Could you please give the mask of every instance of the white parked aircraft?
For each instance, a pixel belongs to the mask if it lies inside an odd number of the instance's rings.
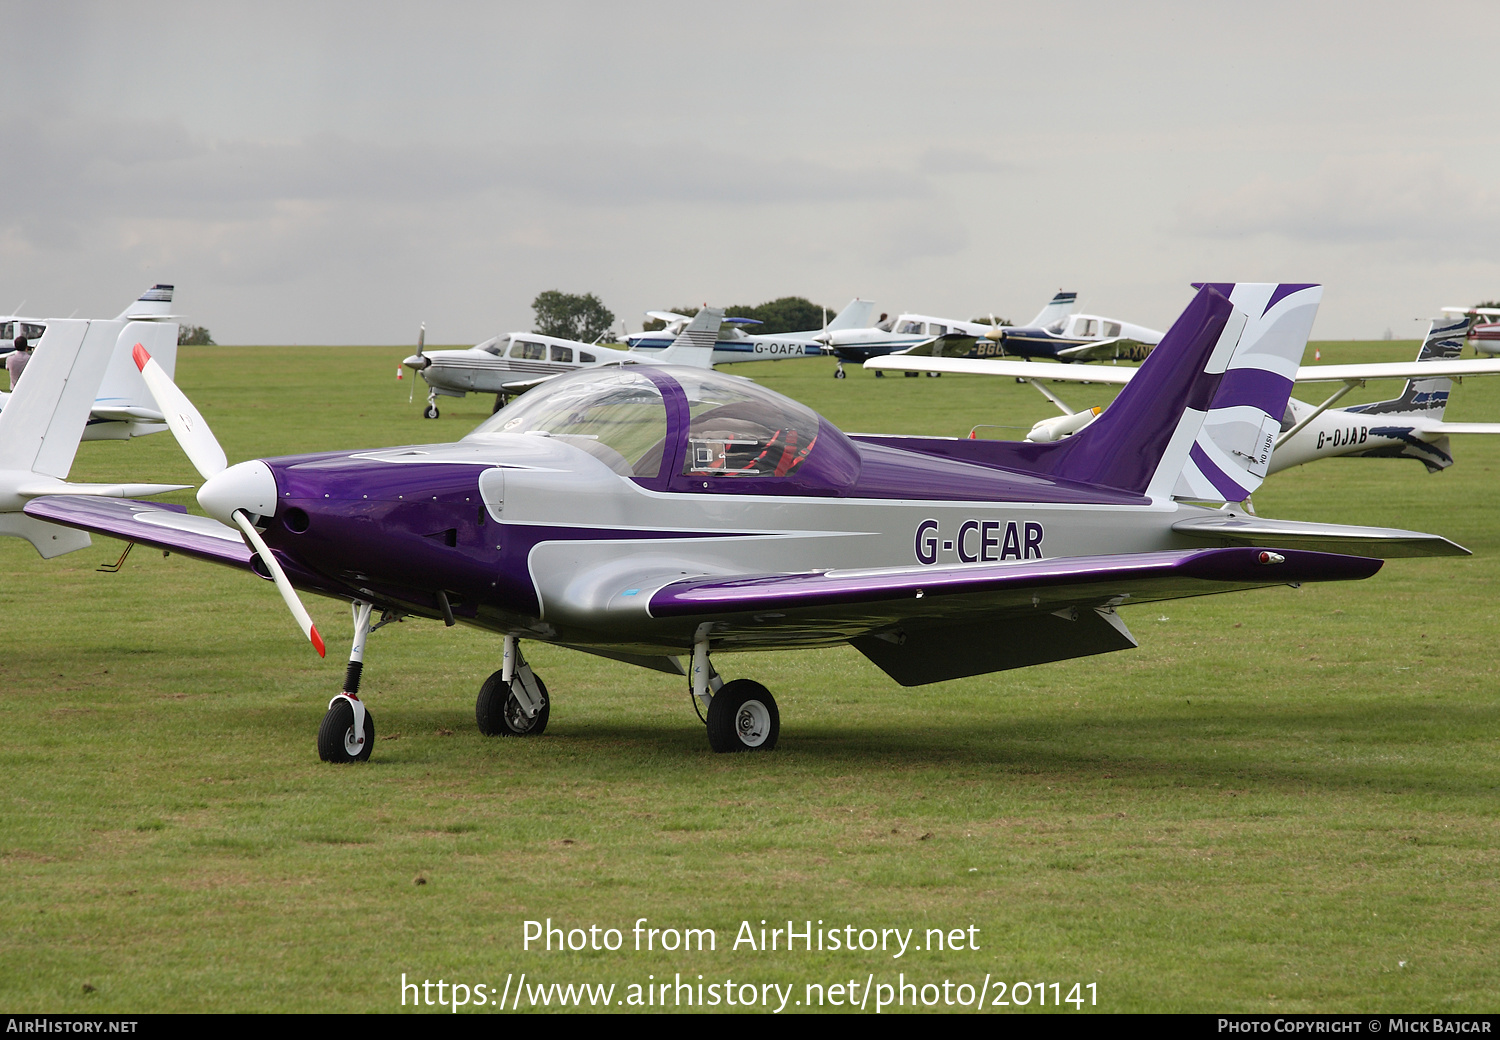
[[[840,361],[835,377],[843,378],[843,361],[859,362],[905,350],[919,350],[943,336],[959,336],[974,339],[965,356],[980,357],[1018,356],[1071,362],[1116,359],[1143,360],[1164,334],[1156,330],[1097,315],[1071,313],[1078,294],[1059,291],[1028,325],[1000,326],[906,313],[871,328],[832,332],[819,339]]]
[[[131,345],[123,343],[110,357],[97,387],[96,398],[81,440],[125,439],[164,431],[169,428],[131,358]],[[152,352],[169,374],[174,373],[177,350],[177,315],[171,314],[174,285],[158,284],[150,288],[113,320],[117,322],[157,322],[171,334],[157,333],[152,340],[158,345]],[[36,347],[53,320],[12,316],[0,318],[0,356],[14,350],[14,336],[23,335]],[[5,408],[12,395],[0,392],[0,410]]]
[[[1452,464],[1448,438],[1453,434],[1498,434],[1500,423],[1455,423],[1442,420],[1453,378],[1500,373],[1500,359],[1457,360],[1470,319],[1435,319],[1414,362],[1304,366],[1287,375],[1294,382],[1335,382],[1343,385],[1319,405],[1291,399],[1274,438],[1268,474],[1320,459],[1341,456],[1416,458],[1434,472]],[[1026,440],[1042,442],[1056,440],[1085,428],[1101,410],[1074,412],[1040,381],[1062,381],[1125,384],[1137,369],[1109,367],[1076,368],[996,359],[897,355],[870,360],[866,367],[886,370],[1001,375],[1024,380],[1038,389],[1066,414],[1036,423]],[[1406,378],[1404,392],[1395,399],[1343,408],[1331,407],[1346,394],[1373,379]],[[1195,500],[1237,501],[1198,486]],[[1220,393],[1233,393],[1231,385]]]
[[[824,328],[792,333],[750,334],[742,327],[761,323],[753,319],[727,317],[715,344],[713,364],[818,356],[824,353],[820,338],[827,333],[855,329],[868,323],[874,307],[873,301],[854,298]],[[668,311],[649,311],[647,316],[667,323],[662,330],[627,335],[627,342],[632,350],[644,352],[659,351],[666,348],[691,319],[687,316]]]
[[[92,410],[97,408],[96,396],[112,357],[123,351],[128,358],[137,345],[175,350],[177,334],[176,323],[120,320],[48,320],[33,356],[0,418],[0,535],[25,538],[45,559],[89,546],[88,534],[26,516],[21,510],[30,499],[47,495],[135,497],[182,489],[187,485],[128,484],[78,484],[65,481]]]
[[[1500,316],[1500,308],[1472,307],[1445,307],[1441,310],[1446,313],[1490,319],[1486,321],[1477,321],[1469,328],[1467,342],[1477,353],[1500,354],[1500,323],[1494,320]]]
[[[580,369],[635,364],[677,364],[709,368],[724,311],[705,307],[681,329],[667,349],[647,352],[610,348],[531,333],[519,332],[492,338],[466,349],[424,352],[425,324],[419,334],[418,351],[401,363],[421,375],[430,388],[424,418],[438,419],[437,396],[464,397],[468,392],[496,394],[496,412],[511,395],[521,393],[546,379]]]

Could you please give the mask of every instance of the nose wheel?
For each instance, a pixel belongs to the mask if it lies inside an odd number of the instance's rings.
[[[326,762],[341,764],[366,761],[370,758],[375,736],[375,729],[372,716],[367,710],[358,712],[364,719],[357,723],[355,702],[341,694],[332,701],[320,727],[317,740],[320,759]]]

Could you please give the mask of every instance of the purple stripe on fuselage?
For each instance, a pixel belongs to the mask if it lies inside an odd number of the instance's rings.
[[[1199,444],[1195,442],[1189,452],[1189,457],[1199,470],[1228,502],[1241,502],[1248,498],[1250,493],[1225,474],[1220,467],[1211,460]]]
[[[1256,368],[1231,368],[1225,373],[1213,398],[1211,407],[1216,409],[1243,406],[1257,407],[1271,416],[1279,417],[1284,411],[1294,383],[1274,372]]]

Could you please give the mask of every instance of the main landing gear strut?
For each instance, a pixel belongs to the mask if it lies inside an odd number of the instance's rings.
[[[779,711],[774,698],[763,685],[748,679],[739,679],[724,683],[709,662],[709,644],[706,635],[695,642],[690,675],[692,697],[707,708],[706,725],[710,746],[717,753],[745,751],[768,751],[774,749],[779,736]]]
[[[536,736],[545,731],[550,713],[550,702],[545,685],[522,656],[517,638],[513,635],[506,635],[503,646],[502,669],[492,674],[481,687],[476,702],[476,721],[480,732],[488,736]]]

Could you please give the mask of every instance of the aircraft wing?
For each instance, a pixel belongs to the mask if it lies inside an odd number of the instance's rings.
[[[1048,362],[1033,362],[996,359],[916,356],[908,353],[889,355],[867,361],[864,366],[868,369],[1010,376],[1021,378],[1041,378],[1061,381],[1123,384],[1129,381],[1136,368],[1102,367],[1077,368]],[[1302,366],[1296,370],[1295,382],[1337,382],[1385,379],[1462,378],[1468,376],[1500,374],[1500,358],[1485,359]]]
[[[1381,560],[1291,549],[1267,555],[1260,549],[1236,547],[1066,558],[973,566],[908,568],[685,579],[659,587],[648,600],[651,617],[688,618],[710,624],[713,641],[727,649],[770,645],[779,640],[844,638],[902,685],[914,685],[1133,647],[1135,641],[1113,610],[1115,606],[1306,581],[1361,579],[1377,572]]]
[[[1105,384],[1126,384],[1136,370],[1132,367],[1078,367],[1048,362],[949,357],[927,357],[908,354],[892,354],[867,360],[863,367],[876,370],[930,372],[1008,376],[1023,379],[1044,379]]]
[[[48,496],[35,499],[25,506],[26,513],[37,518],[174,552],[217,563],[250,569],[253,555],[238,531],[210,518],[189,514],[183,506],[119,499],[65,496]]]
[[[1421,427],[1423,431],[1438,434],[1500,434],[1500,423],[1452,422],[1424,422]]]
[[[1418,379],[1443,377],[1456,378],[1479,375],[1500,374],[1500,357],[1486,359],[1409,361],[1404,362],[1303,366],[1297,369],[1296,382],[1326,382],[1377,379]]]
[[[1153,346],[1136,339],[1125,337],[1113,337],[1058,350],[1057,357],[1071,361],[1086,361],[1111,360],[1123,357],[1142,357],[1151,350]]]
[[[1282,520],[1232,513],[1184,520],[1173,525],[1174,532],[1212,545],[1283,546],[1321,552],[1350,552],[1383,559],[1436,556],[1471,556],[1468,550],[1439,535],[1396,529]]]

